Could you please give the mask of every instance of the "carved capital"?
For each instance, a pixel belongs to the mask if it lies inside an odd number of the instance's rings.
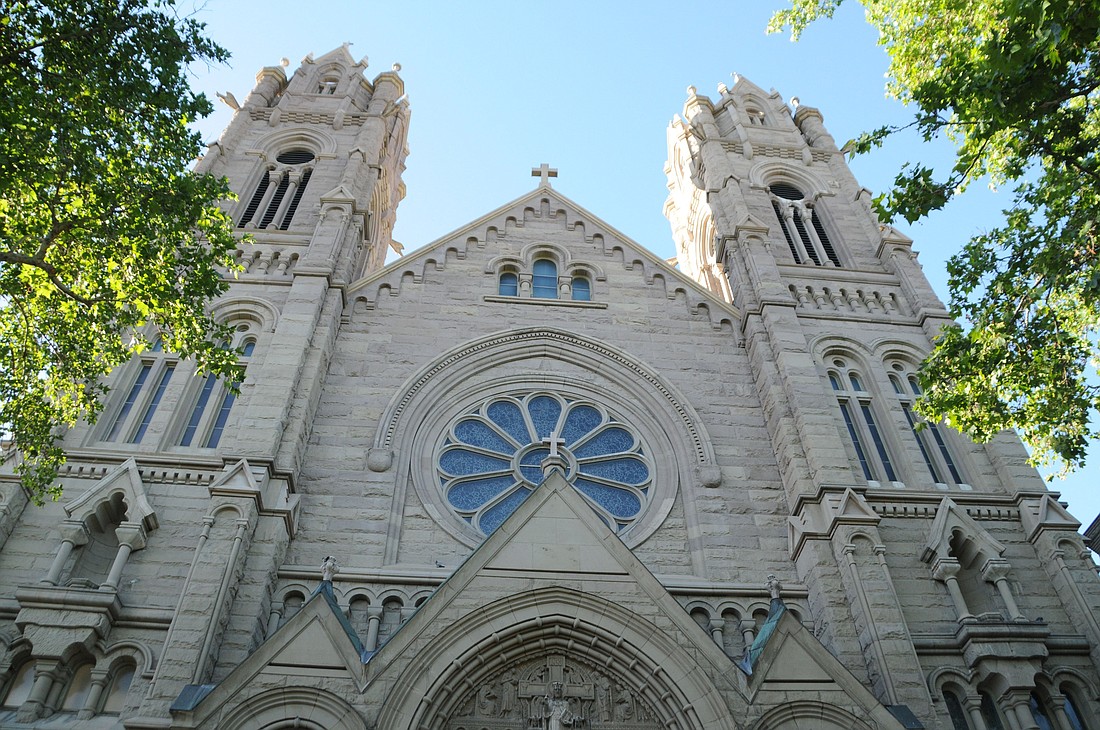
[[[62,540],[70,542],[75,546],[81,546],[87,543],[90,537],[86,526],[82,520],[67,519],[60,524],[59,529]]]
[[[933,578],[940,581],[945,581],[956,578],[961,570],[961,566],[956,558],[940,558],[935,561],[932,568]]]
[[[143,523],[122,522],[114,532],[120,544],[129,546],[134,551],[141,550],[146,546],[147,536]]]
[[[995,583],[1001,580],[1007,579],[1008,573],[1011,567],[1009,563],[1004,559],[994,558],[987,561],[982,568],[982,576],[984,580]]]

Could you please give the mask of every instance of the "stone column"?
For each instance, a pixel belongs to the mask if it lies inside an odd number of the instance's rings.
[[[209,656],[215,633],[221,620],[222,604],[237,564],[242,542],[249,523],[248,519],[238,518],[235,522],[236,530],[229,556],[224,568],[221,582],[213,603],[213,609],[192,679],[192,684],[202,684],[206,674]]]
[[[278,182],[282,172],[272,169],[263,173],[268,179],[268,185],[262,198],[251,218],[247,221],[242,223],[242,227],[252,228],[258,226],[263,217],[278,186]]]
[[[301,171],[291,171],[287,173],[288,177],[288,184],[285,192],[275,213],[267,227],[277,229],[279,228],[283,217],[284,217],[295,194],[301,175]]]
[[[133,551],[143,549],[146,544],[146,536],[144,525],[140,523],[122,522],[115,531],[119,543],[119,548],[106,580],[100,587],[100,590],[117,590],[121,575],[128,558]]]
[[[739,629],[744,639],[746,651],[751,647],[755,639],[756,623],[753,619],[742,619],[739,624]]]
[[[373,651],[377,649],[380,623],[382,618],[383,610],[381,606],[370,606],[367,610],[367,634],[365,642],[365,649],[369,651]]]
[[[984,580],[994,583],[1009,613],[1011,620],[1016,621],[1027,621],[1020,611],[1008,584],[1007,576],[1010,566],[1008,562],[1002,559],[994,558],[987,561],[982,569],[982,576]]]
[[[1050,706],[1054,715],[1054,723],[1058,730],[1075,730],[1065,710],[1065,704],[1066,700],[1065,695],[1050,693]]]
[[[270,639],[280,626],[284,608],[283,602],[273,601],[271,605],[265,639]]]
[[[34,669],[34,683],[27,699],[19,709],[16,716],[17,722],[25,723],[33,721],[41,717],[44,707],[53,685],[57,677],[58,663],[49,663],[45,660],[37,660]]]
[[[1005,713],[1014,715],[1016,725],[1022,730],[1041,730],[1035,721],[1030,708],[1030,694],[1024,691],[1017,691],[1005,695],[1003,699],[1006,706],[1010,708],[1010,713]]]
[[[712,638],[720,648],[724,649],[724,638],[723,634],[724,624],[724,620],[720,618],[711,618],[709,622],[709,630]]]
[[[89,533],[83,521],[69,519],[64,521],[60,527],[62,542],[47,575],[41,582],[51,585],[57,585],[60,579],[61,573],[75,546],[81,546],[87,543],[89,539]]]
[[[959,621],[974,619],[973,615],[969,610],[957,581],[957,577],[961,567],[957,559],[940,557],[933,566],[933,578],[945,583],[956,609]]]
[[[109,681],[110,676],[107,670],[99,669],[94,669],[91,674],[91,682],[89,692],[86,698],[84,705],[78,713],[77,718],[81,720],[88,720],[95,716],[101,703],[103,693]]]
[[[978,695],[968,695],[963,699],[963,704],[968,714],[970,723],[972,730],[989,730],[981,711],[981,697]]]

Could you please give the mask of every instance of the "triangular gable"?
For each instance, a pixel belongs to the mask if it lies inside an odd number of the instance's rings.
[[[158,517],[149,502],[136,460],[131,457],[103,477],[98,483],[64,506],[65,512],[70,519],[83,520],[95,512],[98,505],[104,501],[109,501],[115,493],[120,493],[127,506],[127,521],[143,523],[146,530],[154,530],[158,525]]]
[[[323,581],[299,611],[217,685],[187,685],[172,706],[172,713],[196,725],[211,715],[239,692],[268,676],[270,684],[282,684],[292,677],[295,684],[308,684],[311,677],[320,687],[335,680],[345,680],[360,691],[364,688],[362,665],[365,653],[362,644],[340,609],[334,595],[331,582]]]
[[[682,290],[691,307],[705,306],[713,313],[712,318],[726,317],[732,320],[741,318],[738,310],[720,299],[646,248],[553,188],[541,185],[532,191],[390,263],[381,269],[351,284],[348,289],[349,299],[362,298],[373,301],[381,287],[388,287],[391,296],[399,293],[401,279],[410,272],[417,281],[428,261],[445,262],[448,250],[461,259],[467,255],[466,242],[471,239],[482,240],[488,227],[504,230],[507,218],[522,218],[523,211],[528,207],[540,208],[542,200],[549,195],[552,209],[565,209],[569,211],[568,227],[583,226],[587,238],[597,234],[624,248],[624,261],[643,260],[648,280],[657,272],[667,281],[669,291]]]
[[[222,472],[208,487],[211,496],[243,497],[254,500],[261,514],[277,516],[284,520],[288,533],[293,537],[296,529],[300,502],[300,495],[288,493],[286,481],[269,479],[266,468],[252,465],[243,458],[232,464],[227,465]]]
[[[679,677],[674,689],[690,704],[701,722],[690,727],[722,729],[735,727],[729,708],[719,699],[715,681],[727,688],[745,682],[733,663],[563,477],[560,467],[553,467],[541,485],[502,523],[387,641],[366,664],[367,692],[375,691],[384,708],[378,727],[389,727],[391,722],[427,722],[420,714],[437,712],[469,682],[458,657],[469,654],[480,672],[484,666],[504,666],[517,654],[505,647],[525,644],[527,632],[536,635],[553,621],[553,635],[563,632],[582,655],[610,635],[618,637],[614,645],[633,652],[626,666],[651,666],[646,672],[665,671],[653,686],[666,687],[668,677]],[[587,627],[598,626],[597,634],[572,634]],[[530,640],[541,646],[542,640],[554,641],[545,635]]]
[[[990,557],[999,556],[1005,551],[1005,547],[995,539],[950,498],[945,497],[941,502],[929,533],[929,539],[921,556],[923,562],[930,563],[938,557],[948,557],[951,533],[958,528]]]
[[[1057,500],[1053,494],[1047,494],[1036,500],[1026,500],[1020,507],[1021,520],[1028,536],[1028,540],[1034,542],[1041,532],[1048,529],[1076,531],[1081,527],[1081,523],[1071,515]]]
[[[875,727],[884,729],[904,727],[886,707],[866,688],[799,622],[787,611],[775,611],[773,606],[773,628],[755,659],[748,687],[750,700],[755,704],[784,706],[792,699],[812,696],[818,702],[845,710],[857,717],[869,718],[876,723]]]

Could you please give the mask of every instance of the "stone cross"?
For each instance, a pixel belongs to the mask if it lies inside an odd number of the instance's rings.
[[[560,433],[556,432],[553,432],[541,442],[549,445],[549,457],[554,458],[559,456],[558,447],[565,445],[565,440],[560,437]]]
[[[558,173],[557,169],[550,168],[545,162],[537,168],[532,168],[531,175],[534,177],[541,177],[540,185],[550,186],[548,178],[553,177],[557,177]]]

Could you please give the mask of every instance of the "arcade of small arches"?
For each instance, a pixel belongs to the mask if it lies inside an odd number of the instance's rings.
[[[1041,730],[1088,730],[1095,721],[1088,712],[1087,698],[1096,694],[1094,688],[1072,669],[1057,669],[1035,676],[1033,689],[1010,687],[1005,677],[995,673],[978,680],[969,672],[943,666],[930,674],[930,684],[935,702],[939,703],[953,730],[1009,730],[1016,727],[1037,727]]]

